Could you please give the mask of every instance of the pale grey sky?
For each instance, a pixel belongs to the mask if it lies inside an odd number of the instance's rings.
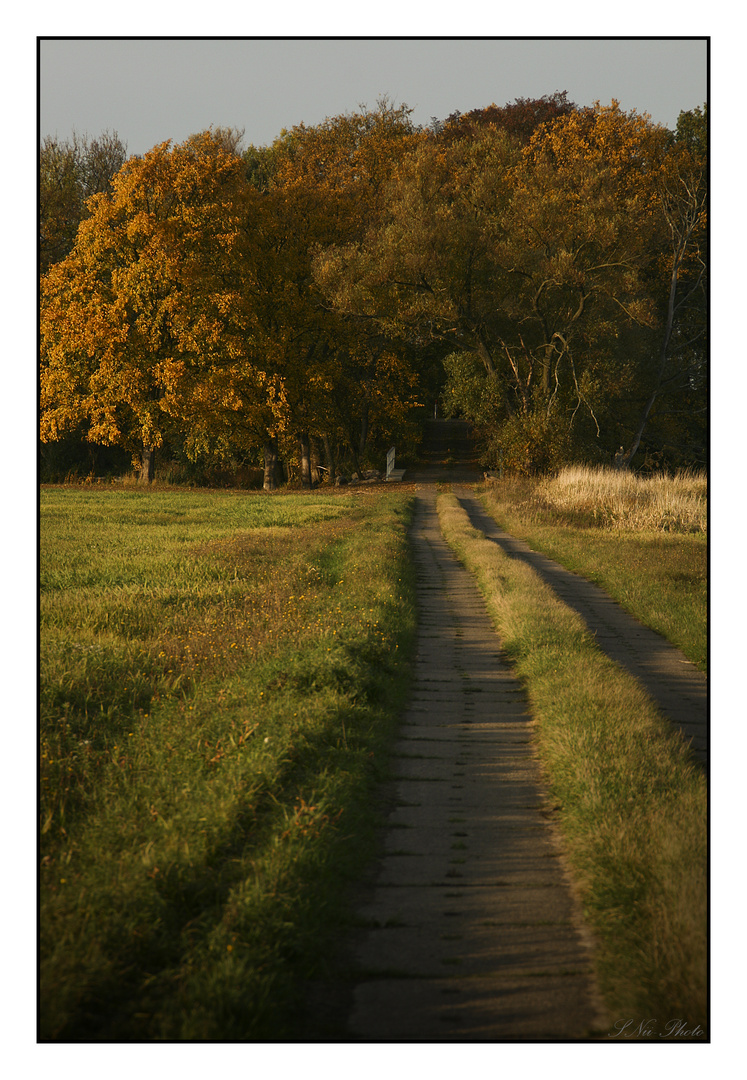
[[[673,127],[680,112],[703,104],[707,96],[707,44],[705,38],[603,38],[599,39],[525,38],[424,39],[370,38],[336,39],[249,38],[106,39],[40,39],[40,134],[69,138],[73,131],[93,136],[115,130],[131,152],[141,154],[166,138],[178,142],[212,125],[245,128],[244,144],[267,145],[284,129],[301,122],[311,125],[364,104],[373,107],[380,96],[412,106],[414,122],[424,124],[452,113],[565,90],[578,106],[618,99],[624,109],[650,113],[654,121]]]

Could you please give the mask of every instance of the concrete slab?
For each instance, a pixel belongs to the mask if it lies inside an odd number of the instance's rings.
[[[413,970],[422,978],[443,978],[447,969],[458,969],[454,974],[460,977],[506,974],[540,975],[590,972],[588,962],[579,967],[580,952],[575,927],[566,925],[478,926],[463,924],[460,929],[450,925],[440,933],[434,934],[434,926],[426,923],[416,927],[387,927],[369,937],[357,950],[356,958],[361,968],[371,977],[389,976],[400,971],[401,957],[406,954],[409,959],[405,976],[411,978]]]
[[[561,885],[565,880],[564,871],[558,860],[549,858],[544,860],[530,855],[520,856],[463,860],[457,858],[449,860],[442,856],[426,854],[391,856],[383,858],[377,884],[381,887],[403,887],[442,886],[457,882],[462,886],[492,886],[497,889],[509,886],[540,886]],[[499,904],[500,898],[496,895],[494,903]]]
[[[367,1041],[449,1042],[460,1041],[538,1041],[576,1040],[586,1038],[589,1033],[586,1017],[596,1016],[596,1005],[589,992],[588,975],[478,977],[474,978],[386,979],[367,982],[356,988],[353,1009],[349,1024],[351,1034]]]
[[[403,926],[417,929],[426,928],[433,934],[448,933],[470,933],[474,927],[479,930],[485,927],[522,927],[530,925],[574,926],[574,906],[572,898],[564,884],[545,886],[505,886],[501,892],[499,905],[492,903],[492,894],[486,894],[484,886],[458,887],[450,886],[415,889],[379,889],[374,899],[359,908],[360,917],[378,927]]]

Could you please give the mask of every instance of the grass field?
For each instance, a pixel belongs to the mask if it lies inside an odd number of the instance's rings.
[[[252,496],[235,492],[129,492],[46,489],[40,497],[40,617],[41,851],[40,1038],[61,1040],[280,1039],[303,1034],[309,983],[324,979],[334,953],[334,933],[347,919],[346,890],[362,871],[373,845],[373,795],[405,690],[414,629],[414,608],[406,545],[409,503],[402,495]]]
[[[233,491],[65,488],[42,489],[40,500],[40,847],[41,851],[40,1038],[47,1040],[278,1040],[341,1035],[308,1010],[316,986],[335,979],[335,943],[350,918],[349,894],[374,850],[375,797],[407,689],[415,627],[414,588],[406,541],[411,499],[407,491],[254,495]],[[479,540],[441,498],[443,525],[487,592],[505,645],[530,691],[547,775],[601,949],[600,972],[608,1001],[625,1012],[679,1008],[695,1024],[705,1012],[705,786],[634,685],[588,644],[572,613],[511,563],[482,566]],[[618,488],[615,520],[580,480],[506,481],[485,489],[486,504],[503,527],[603,586],[630,611],[662,632],[705,668],[707,548],[701,484],[686,510],[642,518],[624,510]],[[627,499],[651,504],[638,486]]]

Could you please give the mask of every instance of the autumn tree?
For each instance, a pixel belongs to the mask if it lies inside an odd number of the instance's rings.
[[[662,221],[657,216],[654,178],[666,133],[638,114],[624,114],[616,105],[570,111],[536,127],[525,145],[494,124],[480,125],[470,137],[451,140],[432,139],[416,150],[398,171],[386,196],[390,210],[381,228],[370,233],[365,244],[330,249],[317,260],[317,277],[338,308],[375,321],[389,333],[407,332],[414,341],[441,343],[448,368],[447,395],[454,407],[482,422],[488,455],[503,454],[513,468],[525,471],[549,468],[575,454],[611,455],[610,409],[616,399],[628,393],[636,372],[616,363],[614,344],[622,326],[653,327],[657,314],[645,280],[646,270],[660,249]]]
[[[500,107],[495,104],[466,113],[454,112],[444,122],[435,124],[435,132],[439,140],[447,143],[464,138],[474,138],[482,129],[491,128],[505,131],[511,138],[525,146],[538,128],[559,118],[570,114],[577,108],[573,102],[568,101],[567,90],[538,98],[517,98],[512,102]]]
[[[140,458],[143,478],[152,480],[155,452],[169,432],[189,430],[195,440],[217,406],[231,408],[235,393],[226,362],[244,356],[240,296],[232,269],[246,212],[237,206],[244,187],[242,160],[226,145],[226,134],[220,131],[195,136],[175,148],[168,142],[125,164],[112,180],[112,191],[92,197],[71,254],[48,269],[41,286],[41,439],[54,440],[80,423],[88,440],[99,444],[124,446]]]
[[[473,137],[446,142],[430,139],[419,144],[401,164],[386,193],[387,211],[380,228],[370,230],[365,242],[330,248],[317,257],[315,271],[320,285],[340,313],[374,326],[391,339],[403,338],[422,355],[435,348],[441,356],[464,356],[466,366],[477,365],[478,378],[488,379],[505,410],[505,383],[496,375],[501,365],[499,342],[506,326],[504,307],[514,286],[500,261],[500,252],[507,239],[506,218],[511,199],[512,172],[520,153],[518,146],[505,132],[488,127]]]
[[[704,461],[706,405],[707,269],[707,107],[680,114],[674,139],[667,144],[655,181],[656,210],[663,224],[665,242],[652,274],[651,291],[658,307],[658,317],[645,345],[645,373],[641,383],[646,395],[632,431],[628,448],[622,447],[616,463],[621,467],[628,467],[653,419],[660,446],[684,452],[685,459]],[[683,419],[673,422],[675,415]]]
[[[495,319],[500,320],[501,297],[508,285],[496,262],[496,250],[505,236],[504,214],[510,199],[510,171],[518,153],[504,134],[490,131],[447,147],[424,141],[402,162],[387,190],[386,213],[380,226],[369,230],[365,243],[340,244],[319,253],[315,266],[317,280],[339,312],[377,325],[389,337],[403,336],[415,344],[438,342],[444,347],[474,351],[489,371],[493,364],[492,341]]]
[[[707,102],[702,107],[680,112],[675,131],[675,143],[681,148],[685,148],[699,161],[706,162],[708,154],[708,113]]]
[[[374,328],[351,323],[325,303],[311,272],[314,255],[332,244],[358,241],[381,215],[386,181],[406,150],[421,137],[412,127],[407,107],[394,107],[384,100],[373,110],[337,116],[311,128],[301,125],[282,133],[269,149],[252,148],[244,155],[249,180],[262,196],[262,271],[250,293],[256,317],[258,348],[283,386],[282,406],[276,409],[267,433],[269,459],[278,441],[298,445],[303,477],[310,483],[311,448],[316,441],[332,476],[336,466],[335,444],[341,442],[357,468],[372,429],[402,416],[413,379],[405,358]]]
[[[646,272],[661,243],[661,224],[656,215],[655,178],[666,133],[644,116],[624,112],[614,103],[573,112],[534,132],[516,169],[510,216],[510,239],[505,251],[517,286],[509,304],[513,333],[503,343],[522,400],[519,414],[503,434],[523,457],[525,468],[549,468],[574,455],[611,457],[612,420],[620,401],[634,392],[634,374],[615,346],[627,328],[653,327],[656,309],[647,289]],[[539,431],[548,446],[538,455]],[[514,467],[523,467],[515,455]]]
[[[356,461],[374,424],[402,416],[413,378],[405,360],[383,340],[352,326],[325,305],[311,274],[313,252],[337,239],[359,237],[379,212],[385,182],[406,143],[416,137],[406,111],[382,103],[376,112],[335,118],[311,130],[302,126],[282,135],[268,153],[237,154],[235,132],[207,132],[173,148],[169,142],[126,164],[113,180],[112,192],[94,197],[68,257],[49,268],[42,283],[42,439],[53,440],[80,424],[90,442],[125,446],[141,459],[143,477],[152,477],[155,450],[166,442],[181,446],[192,460],[224,458],[265,447],[268,487],[274,486],[279,442],[300,444],[305,476],[310,479],[311,450],[323,451],[334,469],[334,443],[342,436]]]
[[[408,429],[409,417],[434,364],[444,364],[443,402],[477,423],[487,461],[522,471],[546,470],[571,459],[609,460],[621,442],[628,463],[641,448],[684,446],[704,396],[706,113],[682,114],[676,135],[617,105],[578,109],[563,94],[452,118],[437,135],[412,126],[407,108],[388,104],[282,132],[271,146],[239,152],[240,133],[217,129],[129,160],[105,183],[106,168],[84,182],[105,189],[89,198],[71,250],[45,271],[41,288],[41,438],[51,441],[80,428],[91,443],[125,447],[139,458],[144,479],[152,476],[154,452],[165,442],[180,446],[191,459],[216,460],[264,452],[267,488],[276,485],[278,456],[298,459],[306,484],[323,458],[332,477],[342,454],[359,468],[369,449]],[[60,209],[59,236],[70,224]]]
[[[542,235],[544,255],[524,270],[524,281],[543,290],[530,296],[532,308],[541,321],[546,353],[540,372],[549,421],[554,407],[557,430],[572,415],[576,433],[573,453],[600,458],[626,467],[638,452],[646,431],[646,454],[650,461],[681,463],[701,457],[689,435],[703,425],[697,418],[705,412],[702,344],[705,334],[705,162],[700,117],[683,125],[689,136],[676,137],[645,115],[625,113],[614,103],[573,112],[534,134],[525,152],[517,179],[512,235],[532,251],[534,238]],[[566,294],[575,313],[554,329],[546,301]]]

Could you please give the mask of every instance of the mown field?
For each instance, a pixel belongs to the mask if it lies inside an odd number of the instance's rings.
[[[40,918],[40,1038],[57,1040],[280,1039],[304,1035],[310,981],[325,980],[337,936],[348,915],[346,892],[373,851],[373,797],[406,687],[415,618],[406,544],[409,502],[402,494],[255,497],[236,492],[130,491],[52,488],[40,492]]]

